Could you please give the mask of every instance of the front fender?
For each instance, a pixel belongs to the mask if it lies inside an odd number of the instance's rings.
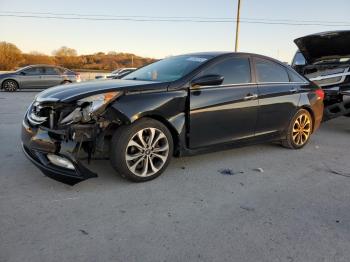
[[[187,94],[186,90],[180,90],[178,91],[174,91],[151,93],[140,93],[124,95],[112,104],[110,108],[112,110],[117,114],[119,119],[125,124],[130,124],[139,119],[146,116],[164,119],[166,121],[180,134],[185,126],[185,115]]]

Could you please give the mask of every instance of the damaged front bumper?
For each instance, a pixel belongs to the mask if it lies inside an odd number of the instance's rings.
[[[97,177],[97,174],[88,169],[78,160],[82,142],[77,142],[71,139],[58,139],[59,135],[44,127],[34,127],[29,124],[25,118],[22,124],[22,146],[25,154],[45,175],[58,181],[71,185],[75,184],[90,178]],[[52,159],[48,158],[48,155],[57,156],[59,160],[70,164],[65,167],[53,163]]]

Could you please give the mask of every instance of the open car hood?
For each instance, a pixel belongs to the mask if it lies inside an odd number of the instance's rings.
[[[345,31],[335,31],[319,33],[310,35],[295,39],[294,42],[298,47],[300,51],[304,56],[307,62],[310,64],[324,60],[329,59],[338,59],[344,57],[350,57],[350,30]]]

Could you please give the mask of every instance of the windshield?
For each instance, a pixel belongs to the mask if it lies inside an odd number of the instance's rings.
[[[212,57],[208,55],[182,55],[164,59],[146,66],[135,71],[129,74],[121,79],[130,80],[154,81],[161,82],[169,82],[177,80],[186,75],[198,67]]]
[[[26,66],[21,68],[20,68],[15,71],[16,72],[20,72],[25,70],[29,68],[31,68],[31,66]]]
[[[120,71],[122,70],[120,69],[118,69],[113,71],[112,70],[111,74],[116,74]]]
[[[297,52],[295,55],[294,60],[293,58],[292,66],[299,65],[305,65],[306,63],[306,61],[302,53],[301,52]]]

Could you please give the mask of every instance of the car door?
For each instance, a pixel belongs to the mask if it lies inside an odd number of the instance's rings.
[[[21,88],[25,89],[28,88],[42,88],[42,76],[43,72],[41,67],[31,67],[29,68],[24,70],[20,72],[18,77],[20,84]]]
[[[253,83],[249,56],[241,56],[243,57],[232,56],[223,59],[203,70],[200,74],[195,77],[210,75],[220,75],[224,77],[223,84],[216,86],[191,86],[189,91],[190,95],[189,99],[190,103],[189,124],[189,148],[195,148],[235,141],[253,137],[256,123],[258,102],[257,97],[257,85]]]
[[[300,96],[300,82],[291,82],[287,69],[282,65],[276,62],[269,60],[255,57],[253,60],[256,77],[256,79],[258,86],[259,104],[258,117],[256,129],[256,136],[263,135],[276,135],[287,128],[291,118],[296,112]]]
[[[44,74],[42,78],[44,88],[45,87],[50,87],[58,85],[62,83],[63,79],[63,78],[59,69],[55,67],[45,67],[44,70]]]

